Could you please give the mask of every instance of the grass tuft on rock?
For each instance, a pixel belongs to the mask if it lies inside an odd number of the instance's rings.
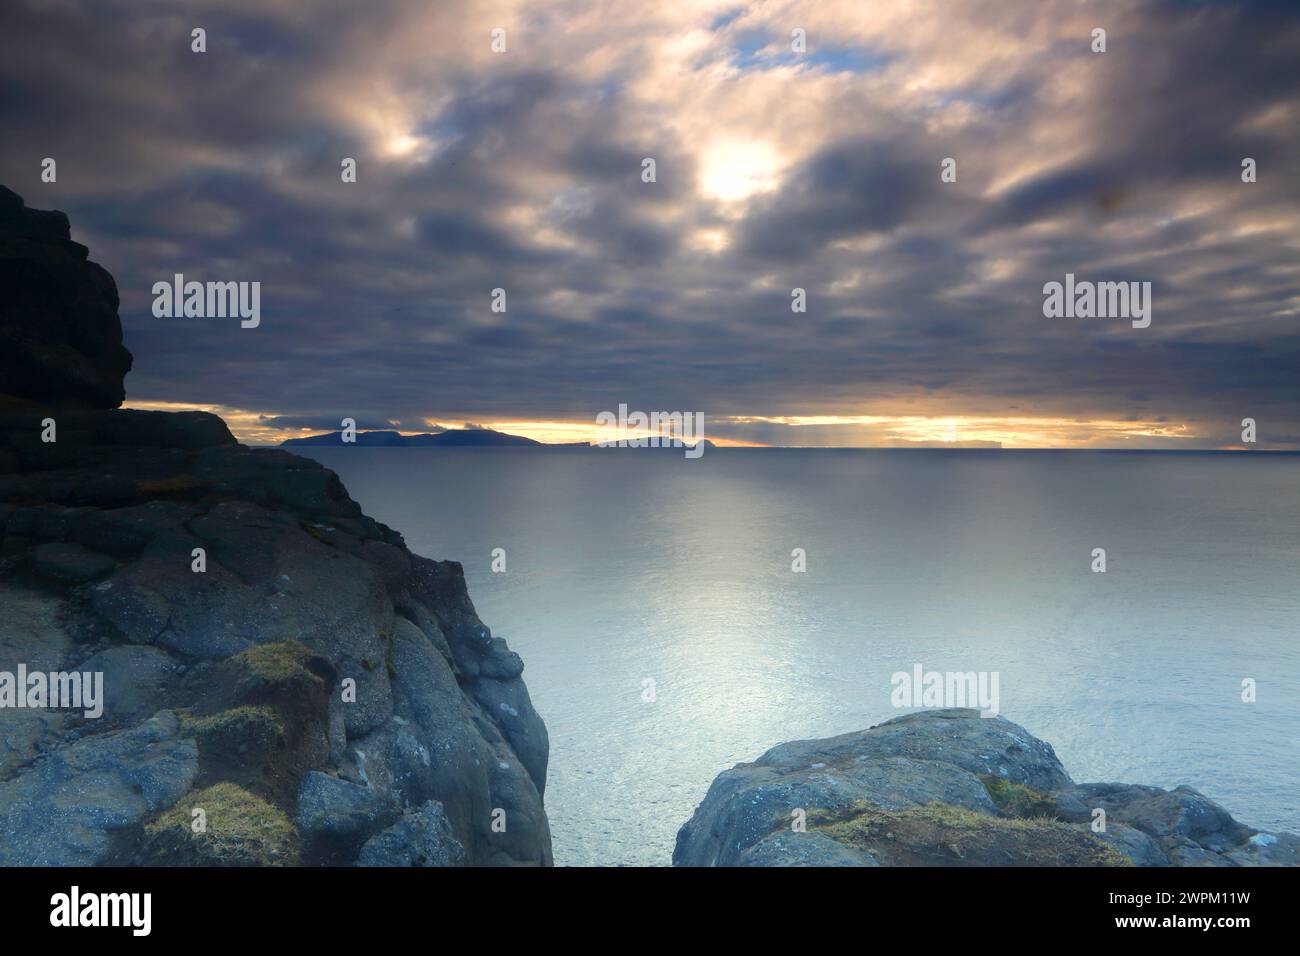
[[[981,775],[980,779],[994,804],[1005,816],[1019,819],[1036,818],[1056,818],[1057,810],[1055,801],[1046,793],[994,775]]]
[[[189,794],[144,828],[144,851],[147,862],[156,865],[207,866],[289,866],[298,863],[301,848],[297,831],[285,813],[261,798],[232,783],[223,782]],[[196,810],[202,810],[203,832],[195,832]]]
[[[236,707],[210,716],[198,718],[188,717],[183,718],[183,732],[194,735],[201,748],[222,752],[252,748],[262,753],[285,741],[286,731],[281,718],[270,706],[261,705]]]
[[[884,865],[991,866],[1128,866],[1132,863],[1119,852],[1093,837],[1085,828],[1056,821],[1048,817],[1011,818],[993,816],[938,802],[902,810],[887,810],[873,804],[860,802],[840,811],[810,811],[807,826],[843,844],[869,853]]]
[[[242,699],[265,696],[268,692],[275,696],[308,691],[318,688],[328,680],[329,663],[298,641],[278,641],[253,647],[231,657],[226,664],[236,675],[236,693]]]

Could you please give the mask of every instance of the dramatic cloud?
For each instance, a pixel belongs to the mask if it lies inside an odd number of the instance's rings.
[[[1256,418],[1263,447],[1300,446],[1300,12],[1290,3],[1109,2],[970,0],[963,2],[607,3],[20,0],[7,6],[0,38],[1,179],[34,206],[67,210],[76,235],[119,280],[128,345],[137,357],[127,390],[134,403],[223,408],[243,435],[262,440],[355,418],[360,427],[426,431],[464,420],[561,439],[583,437],[599,411],[618,407],[701,411],[721,439],[800,444],[998,443],[1167,447],[1236,445],[1242,417]],[[150,287],[173,277],[262,282],[262,325],[245,331],[235,319],[155,319]],[[1042,286],[1065,277],[1152,283],[1153,321],[1044,318]],[[57,183],[40,181],[43,158],[58,160]],[[207,30],[207,53],[190,52],[193,28]],[[806,289],[807,313],[791,312],[792,289]],[[340,181],[343,158],[357,160],[357,182]],[[956,159],[957,182],[940,181],[941,162]],[[1242,183],[1244,158],[1257,161],[1258,182]],[[1096,27],[1107,30],[1107,52],[1091,51]],[[644,158],[655,159],[656,182],[641,181]],[[506,52],[492,52],[493,29],[505,29]],[[791,49],[794,29],[806,31],[806,52]],[[506,312],[491,309],[496,288],[506,290]]]

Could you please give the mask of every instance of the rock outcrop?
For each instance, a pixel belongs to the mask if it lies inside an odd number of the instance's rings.
[[[863,731],[827,739],[789,742],[773,748],[755,761],[720,773],[690,820],[680,829],[672,862],[677,866],[1239,866],[1300,864],[1300,837],[1260,833],[1235,821],[1224,809],[1188,786],[1172,790],[1123,784],[1074,784],[1049,745],[1003,717],[981,718],[977,710],[953,709],[912,713]]]
[[[87,260],[88,248],[71,240],[69,219],[61,212],[29,210],[20,196],[0,185],[0,393],[49,405],[116,409],[124,400],[123,378],[131,367],[131,355],[123,346],[116,285],[107,270]]]
[[[544,804],[548,735],[522,680],[523,662],[477,618],[459,564],[412,555],[397,532],[367,517],[328,468],[283,451],[242,447],[215,415],[117,410],[131,358],[122,347],[113,280],[69,240],[66,216],[27,210],[15,195],[0,192],[0,506],[0,791],[0,865],[181,864],[550,865],[552,848]],[[18,666],[28,671],[102,674],[103,714],[88,717],[83,709],[13,706]]]

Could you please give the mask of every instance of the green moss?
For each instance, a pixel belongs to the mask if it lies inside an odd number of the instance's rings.
[[[177,865],[248,866],[294,865],[298,861],[300,849],[297,831],[284,812],[233,783],[223,782],[190,794],[145,827],[145,854],[148,862]],[[203,832],[195,832],[195,810],[202,810]]]
[[[886,865],[1011,866],[1131,866],[1130,860],[1081,828],[1046,817],[1011,818],[992,816],[936,801],[923,806],[900,810],[887,810],[870,803],[859,803],[839,811],[811,811],[808,816],[808,829],[819,831],[836,841],[867,852]]]
[[[394,660],[394,644],[391,632],[386,632],[381,635],[386,643],[386,652],[385,665],[388,678],[392,680],[396,678],[396,670]]]
[[[1033,788],[992,775],[982,775],[980,779],[996,807],[1006,816],[1016,818],[1046,817],[1056,819],[1056,803],[1049,795]]]
[[[182,717],[182,732],[195,736],[202,748],[237,749],[241,746],[248,746],[263,750],[268,749],[272,743],[284,739],[285,729],[281,719],[270,706],[240,706],[204,718]]]
[[[236,696],[242,700],[271,698],[285,700],[301,696],[308,696],[324,687],[326,681],[325,674],[329,669],[327,661],[297,641],[281,641],[256,646],[231,657],[225,664],[234,675]]]
[[[323,543],[329,543],[326,537],[317,525],[309,522],[304,522],[300,525],[306,533],[315,539]]]
[[[259,645],[233,656],[230,662],[241,667],[251,675],[270,681],[293,679],[302,676],[312,655],[310,650],[296,641],[280,641]]]

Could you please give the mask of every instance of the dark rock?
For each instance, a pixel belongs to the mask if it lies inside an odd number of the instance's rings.
[[[193,465],[194,476],[213,486],[215,493],[272,508],[281,509],[303,517],[361,517],[360,507],[350,498],[335,474],[317,463],[275,449],[251,449],[237,446],[232,449],[210,449],[198,454]]]
[[[744,851],[739,857],[738,865],[746,867],[876,867],[880,865],[871,855],[847,846],[817,832],[790,832],[782,830],[769,835]]]
[[[1081,785],[1072,795],[1090,807],[1100,807],[1106,811],[1107,820],[1125,823],[1157,838],[1183,837],[1204,845],[1217,837],[1222,850],[1240,843],[1253,831],[1235,821],[1227,811],[1192,788],[1182,786],[1168,792],[1158,788],[1107,783]]]
[[[1150,836],[1140,830],[1121,823],[1109,822],[1105,830],[1094,834],[1098,840],[1111,845],[1119,852],[1129,859],[1136,866],[1157,867],[1170,865],[1170,860],[1160,845]]]
[[[533,707],[526,687],[520,679],[498,680],[484,677],[471,682],[466,687],[503,735],[528,773],[539,794],[544,793],[549,750],[549,737],[544,723]]]
[[[0,392],[48,405],[116,408],[124,399],[124,377],[131,368],[132,356],[122,345],[122,329],[118,313],[118,292],[111,275],[87,258],[87,248],[71,240],[68,218],[62,213],[28,209],[20,196],[0,185]]]
[[[200,513],[198,507],[169,501],[151,501],[140,505],[109,510],[93,509],[80,515],[71,534],[76,541],[122,559],[134,559],[141,555],[152,540],[161,535],[179,535],[185,531],[187,522]]]
[[[110,474],[95,474],[80,481],[73,487],[70,497],[71,502],[78,505],[91,505],[111,508],[132,502],[136,495],[136,486],[131,480]]]
[[[33,569],[42,575],[70,583],[84,583],[101,578],[112,572],[116,565],[112,558],[90,550],[78,544],[52,542],[38,545],[34,552]]]
[[[168,685],[176,679],[175,660],[163,650],[153,647],[134,645],[111,647],[92,656],[80,664],[77,669],[84,672],[102,672],[104,693],[104,719],[115,726],[134,723],[166,707]]]
[[[539,793],[544,793],[549,747],[549,738],[544,724],[533,707],[526,687],[520,677],[523,670],[522,660],[510,650],[504,640],[494,637],[478,617],[465,585],[463,568],[457,561],[438,562],[412,555],[411,591],[420,603],[432,611],[437,624],[436,637],[431,635],[435,645],[442,643],[450,650],[456,671],[466,681],[466,686],[508,740],[527,768]]]
[[[46,541],[60,540],[66,537],[82,513],[71,509],[43,504],[42,505],[17,507],[11,513],[6,530],[6,535],[19,535]]]
[[[62,670],[73,648],[73,643],[61,625],[61,602],[23,589],[0,585],[0,669],[12,670],[15,662],[23,661],[31,671],[48,672]],[[31,762],[40,753],[54,746],[64,732],[71,718],[68,712],[47,708],[7,708],[0,708],[0,779],[4,779],[19,768]]]
[[[143,582],[137,583],[129,573],[120,580],[109,580],[102,582],[93,589],[91,600],[93,609],[115,627],[124,638],[135,643],[152,643],[162,632],[170,620],[171,608],[163,597]]]
[[[177,449],[189,451],[217,447],[236,447],[237,443],[222,419],[207,412],[162,412],[138,410],[123,410],[110,414],[97,416],[86,423],[94,428],[96,441],[105,445]]]
[[[167,710],[127,730],[85,737],[50,753],[13,778],[0,783],[0,866],[84,866],[105,862],[114,833],[171,806],[188,790],[198,771],[197,749],[193,740],[182,737],[177,716]]]
[[[367,841],[360,852],[357,865],[368,867],[455,867],[467,865],[464,849],[454,836],[441,805],[436,801],[429,801],[386,830]]]
[[[446,659],[416,627],[402,617],[394,621],[392,650],[393,718],[382,729],[352,744],[360,776],[373,787],[403,794],[407,806],[417,806],[430,799],[440,801],[458,841],[465,847],[471,865],[550,864],[550,837],[540,795],[530,775],[495,722],[474,699],[458,692],[459,685]],[[507,823],[504,832],[493,831],[493,813],[501,810]]]
[[[316,771],[304,774],[300,783],[295,820],[299,833],[308,844],[323,848],[323,852],[341,856],[355,852],[367,837],[394,822],[397,812],[391,796],[361,785]]]

